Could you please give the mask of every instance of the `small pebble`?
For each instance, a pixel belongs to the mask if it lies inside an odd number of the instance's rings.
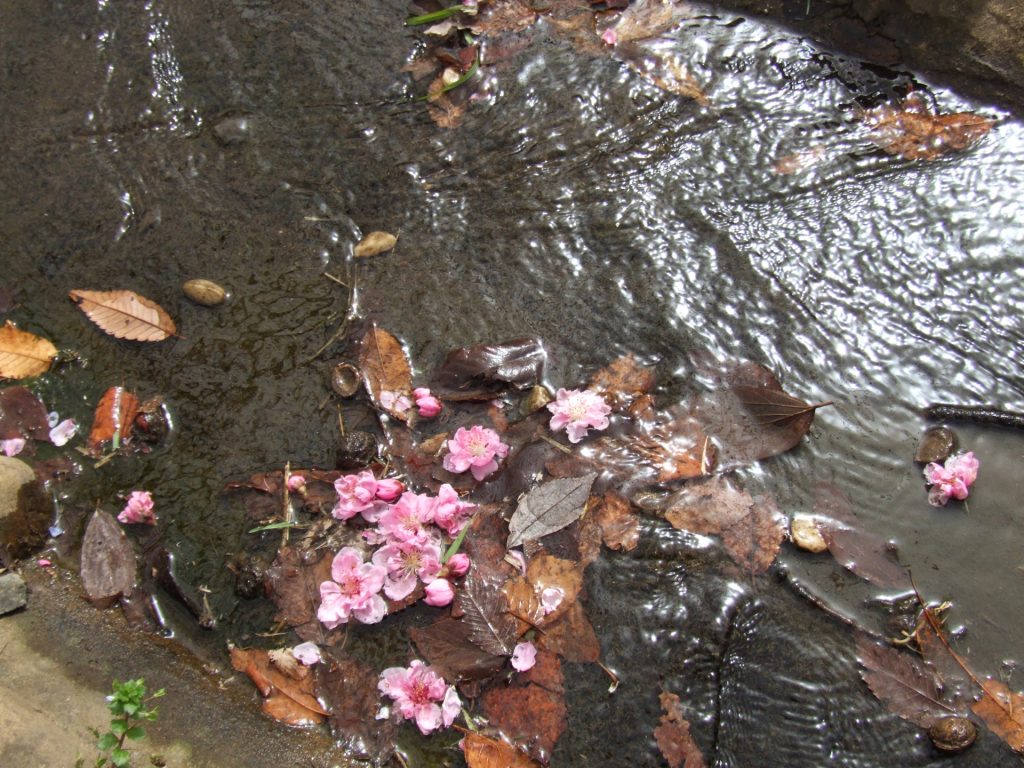
[[[977,735],[977,727],[966,717],[945,717],[934,723],[928,730],[928,734],[936,748],[943,752],[953,754],[964,751],[974,743]]]
[[[791,537],[794,543],[802,549],[815,553],[820,553],[827,550],[827,544],[819,530],[820,520],[808,515],[795,515],[791,524]]]
[[[0,616],[24,607],[27,601],[27,587],[22,578],[17,573],[10,572],[0,575]]]
[[[377,438],[371,433],[362,431],[348,432],[340,438],[336,455],[336,465],[338,469],[358,469],[366,466],[377,456]]]
[[[955,433],[947,427],[939,426],[926,429],[922,434],[915,453],[914,460],[919,463],[943,462],[956,450],[958,440]]]
[[[212,134],[216,141],[223,146],[231,146],[241,144],[249,140],[252,132],[252,121],[247,115],[226,116],[214,124],[212,128]]]

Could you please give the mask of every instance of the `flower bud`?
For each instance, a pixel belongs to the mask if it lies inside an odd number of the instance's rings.
[[[457,578],[463,576],[468,572],[470,565],[470,560],[469,556],[463,553],[459,553],[452,556],[446,563],[449,575]]]
[[[425,590],[426,595],[424,601],[429,605],[436,607],[442,607],[451,603],[454,597],[454,590],[450,582],[446,579],[438,578],[426,585]]]
[[[391,478],[377,480],[375,495],[377,499],[388,502],[395,500],[405,491],[405,486],[401,481]]]

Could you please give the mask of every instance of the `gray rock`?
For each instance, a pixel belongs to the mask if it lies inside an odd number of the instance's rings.
[[[244,143],[251,138],[252,130],[252,119],[245,115],[235,115],[221,118],[212,126],[212,134],[216,141],[223,146],[231,146]]]
[[[110,607],[119,597],[131,595],[135,585],[137,568],[134,550],[117,521],[108,512],[97,510],[88,524],[82,546],[81,563],[81,578],[88,600],[98,607]]]
[[[0,565],[8,566],[16,559],[28,556],[45,543],[52,514],[52,509],[41,486],[29,465],[16,458],[0,456]]]
[[[8,614],[25,606],[27,599],[27,587],[21,576],[15,573],[6,573],[0,576],[0,615]]]

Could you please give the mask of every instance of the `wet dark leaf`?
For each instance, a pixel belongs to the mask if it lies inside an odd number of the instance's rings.
[[[467,626],[470,640],[482,650],[495,656],[511,656],[518,635],[517,621],[505,611],[505,597],[502,589],[505,579],[499,572],[489,570],[474,559],[473,565],[456,594],[455,605],[463,615],[462,620]]]
[[[332,556],[325,551],[303,553],[292,547],[285,547],[280,550],[271,567],[267,569],[267,585],[272,600],[279,609],[274,619],[294,628],[301,639],[321,643],[325,641],[327,633],[316,617],[316,613],[319,602],[319,587],[322,582],[330,580]]]
[[[505,742],[488,738],[478,733],[467,733],[462,742],[462,747],[468,768],[537,768],[538,764],[517,748]]]
[[[639,397],[652,389],[655,382],[654,369],[640,365],[633,353],[620,357],[597,373],[589,382],[588,388],[597,392],[617,411],[625,410]]]
[[[46,408],[40,399],[30,390],[23,386],[12,386],[0,390],[0,440],[15,438],[28,438],[48,441],[49,428]]]
[[[886,589],[900,588],[909,589],[911,585],[907,570],[895,560],[891,546],[879,536],[862,529],[853,515],[848,497],[836,487],[826,484],[820,484],[816,487],[814,508],[815,514],[825,519],[819,528],[831,554],[843,566],[858,576]]]
[[[943,697],[941,682],[932,669],[919,659],[907,652],[878,644],[864,636],[859,636],[857,643],[858,658],[863,668],[861,675],[875,696],[896,714],[926,729],[943,717],[954,716],[962,714],[956,706]]]
[[[359,353],[359,366],[362,371],[366,389],[375,405],[401,421],[408,421],[413,411],[412,407],[404,409],[400,407],[400,398],[411,399],[412,385],[412,376],[410,364],[402,346],[394,336],[383,329],[371,327],[362,340]]]
[[[312,725],[321,723],[328,713],[320,704],[314,695],[314,679],[309,669],[297,664],[288,664],[283,667],[273,661],[273,653],[262,649],[246,649],[231,647],[230,652],[232,667],[248,676],[265,699],[263,711],[281,722],[292,725]]]
[[[566,614],[557,621],[547,626],[543,634],[539,636],[536,644],[540,648],[556,654],[569,663],[593,663],[600,659],[600,643],[581,603],[577,600],[571,606]]]
[[[509,548],[517,546],[526,540],[535,540],[567,526],[582,515],[594,481],[598,475],[593,473],[580,477],[552,480],[537,487],[520,500],[519,504],[509,523],[510,532],[507,544]]]
[[[718,469],[723,470],[741,466],[788,451],[797,445],[810,428],[816,409],[828,403],[809,404],[784,392],[773,374],[761,366],[744,361],[726,373],[727,387],[697,396],[692,407],[693,415],[718,445]]]
[[[395,725],[389,720],[377,720],[376,715],[381,703],[378,688],[378,672],[352,659],[329,652],[315,669],[316,691],[330,710],[329,723],[334,737],[346,756],[371,762],[375,765],[384,765],[394,752]]]
[[[437,668],[440,674],[449,682],[487,679],[502,669],[506,662],[506,656],[487,653],[474,643],[471,637],[471,626],[464,621],[447,617],[425,628],[414,628],[410,630],[410,636],[422,657],[431,665]]]
[[[656,0],[637,0],[619,15],[612,27],[618,42],[630,42],[659,36],[677,26],[682,20],[693,17],[696,12],[687,2]]]
[[[510,686],[500,683],[485,692],[481,698],[481,703],[491,725],[497,728],[511,742],[522,745],[533,758],[544,764],[548,763],[554,747],[566,726],[566,706],[561,693],[551,691],[534,684],[521,685],[514,683]]]
[[[670,768],[705,768],[705,762],[702,754],[690,732],[690,725],[684,715],[678,695],[662,691],[659,698],[664,713],[660,719],[660,723],[653,732],[659,749]]]
[[[135,585],[137,572],[135,552],[119,523],[108,512],[97,510],[88,524],[82,545],[81,562],[81,580],[88,599],[98,607],[107,607],[120,597],[130,595]]]
[[[766,571],[776,559],[782,542],[786,537],[787,531],[786,520],[777,508],[774,499],[767,495],[761,495],[755,499],[748,516],[722,533],[722,542],[732,559],[748,574],[752,576]]]
[[[92,426],[87,441],[87,449],[92,456],[99,456],[107,442],[116,443],[117,448],[129,439],[134,420],[138,412],[139,404],[136,395],[120,386],[112,386],[104,393],[95,409]]]
[[[599,503],[593,505],[593,515],[602,532],[603,542],[609,549],[630,551],[636,548],[639,540],[639,515],[627,499],[612,490],[607,490]]]
[[[443,397],[452,400],[489,400],[497,393],[509,388],[524,389],[538,384],[541,380],[547,353],[539,340],[534,338],[523,338],[491,345],[483,344],[455,349],[448,354],[435,376]]]

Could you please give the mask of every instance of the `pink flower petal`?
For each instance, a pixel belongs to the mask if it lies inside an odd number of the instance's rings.
[[[517,644],[514,649],[511,659],[511,663],[514,669],[520,672],[524,672],[532,668],[536,662],[536,649],[532,642],[525,641]]]

